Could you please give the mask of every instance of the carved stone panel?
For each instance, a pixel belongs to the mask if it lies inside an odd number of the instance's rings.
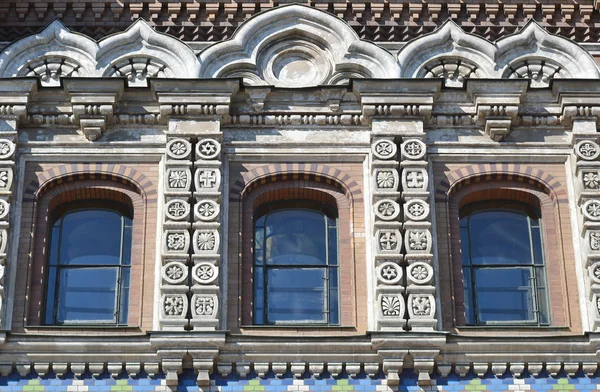
[[[187,230],[165,230],[163,238],[163,252],[166,254],[187,254],[189,247],[190,235]]]
[[[397,263],[390,261],[385,261],[380,264],[377,268],[377,277],[380,283],[387,285],[393,285],[398,284],[401,280],[403,275],[402,268]]]
[[[372,148],[372,152],[375,157],[382,160],[386,160],[394,158],[397,152],[397,146],[393,141],[389,140],[380,140],[373,143]]]
[[[218,277],[219,272],[218,267],[214,264],[210,262],[200,262],[193,267],[192,272],[192,279],[199,284],[206,285],[214,283]]]
[[[221,173],[219,169],[211,167],[200,167],[196,169],[195,176],[195,183],[196,191],[200,193],[206,192],[209,193],[214,192],[218,192],[220,188],[221,180]]]
[[[385,199],[377,202],[374,206],[375,215],[380,219],[384,221],[392,221],[397,219],[400,214],[401,209],[399,205],[394,201],[390,199]]]
[[[600,155],[600,147],[595,142],[585,140],[578,143],[575,147],[575,153],[580,159],[585,160],[591,161],[597,159]]]
[[[220,241],[219,236],[219,232],[216,230],[195,230],[193,237],[193,246],[195,254],[211,254],[218,253]]]
[[[196,218],[201,221],[212,221],[214,220],[219,216],[220,208],[219,204],[212,200],[206,199],[205,200],[201,200],[196,203],[194,211]]]
[[[188,202],[184,200],[178,199],[174,199],[166,203],[165,208],[165,214],[167,219],[175,221],[185,221],[188,219],[190,212],[190,206]]]
[[[433,295],[427,294],[410,294],[408,298],[408,311],[411,319],[420,318],[432,319],[435,313],[435,299]]]
[[[404,299],[402,294],[396,293],[383,293],[379,294],[377,302],[380,315],[380,318],[386,319],[387,318],[395,318],[400,320],[404,318],[403,317],[405,312],[405,306]]]
[[[415,139],[409,139],[404,142],[401,147],[401,153],[402,159],[413,160],[423,160],[426,154],[426,145],[421,140]]]
[[[589,200],[584,203],[582,207],[582,211],[585,218],[589,220],[596,221],[600,221],[600,200],[592,199],[594,200]]]
[[[407,220],[417,221],[421,221],[427,219],[429,215],[430,209],[429,204],[422,200],[416,199],[405,201],[404,206],[404,215]]]
[[[419,254],[423,253],[427,254],[431,252],[432,240],[430,231],[426,229],[410,229],[405,232],[405,245],[407,254]]]
[[[389,191],[397,191],[399,184],[399,175],[397,169],[375,169],[373,173],[374,188],[376,191],[380,191],[384,192]]]
[[[180,318],[185,317],[188,305],[188,297],[184,294],[164,294],[161,298],[161,316],[164,318]]]
[[[172,159],[181,160],[185,160],[189,159],[192,151],[192,147],[190,142],[184,139],[177,138],[179,139],[174,139],[170,140],[167,144],[167,156]]]
[[[211,294],[194,294],[191,299],[192,305],[192,319],[198,319],[207,318],[212,319],[216,318],[217,313],[218,309],[218,299],[217,295]]]
[[[426,169],[414,168],[407,168],[402,171],[402,184],[404,192],[417,191],[427,191],[428,175]]]
[[[196,155],[198,159],[208,160],[216,158],[219,154],[221,150],[220,143],[216,140],[208,138],[197,141],[199,142],[196,145]]]
[[[187,280],[188,274],[188,267],[182,262],[177,261],[173,261],[166,264],[162,267],[161,272],[163,280],[168,284],[178,284],[182,283]]]
[[[168,192],[189,192],[191,185],[191,172],[189,168],[183,167],[171,167],[166,170],[165,175],[165,190]]]
[[[407,277],[410,283],[421,285],[428,284],[432,282],[433,278],[433,268],[428,264],[424,262],[416,262],[411,264],[407,268]]]
[[[377,253],[382,254],[399,254],[401,250],[402,244],[402,237],[400,231],[396,229],[381,229],[376,231],[376,241]]]

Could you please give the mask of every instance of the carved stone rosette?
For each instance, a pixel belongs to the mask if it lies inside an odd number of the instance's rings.
[[[587,271],[586,287],[588,287],[589,312],[591,325],[594,331],[600,329],[600,200],[600,146],[596,143],[597,138],[589,134],[590,138],[578,139],[574,147],[574,153],[576,164],[574,165],[575,175],[577,179],[576,187],[578,191],[578,203],[580,211],[579,215],[582,220],[582,238],[584,242],[582,248],[584,267]]]
[[[406,324],[404,292],[404,273],[402,252],[403,244],[401,230],[402,209],[399,203],[400,195],[400,179],[398,171],[397,146],[393,138],[379,137],[373,140],[371,152],[372,158],[373,222],[375,271],[376,277],[376,301],[377,329],[382,330],[403,330]]]
[[[190,233],[192,210],[191,202],[193,178],[191,169],[192,165],[193,145],[188,137],[169,135],[166,147],[166,160],[164,178],[164,212],[161,277],[160,324],[162,330],[183,330],[189,328],[188,314],[189,294],[189,279],[191,239]]]
[[[2,327],[4,320],[4,313],[6,297],[5,290],[5,285],[7,273],[7,260],[10,220],[10,204],[13,192],[13,176],[15,165],[14,156],[16,147],[14,142],[16,135],[10,134],[3,134],[0,138],[0,327]]]
[[[195,146],[194,181],[195,187],[193,213],[193,248],[191,276],[191,327],[195,330],[215,330],[218,326],[219,298],[219,277],[221,232],[220,228],[221,172],[221,135],[212,133],[204,136],[201,133]]]
[[[404,240],[406,272],[408,326],[411,330],[430,331],[434,329],[437,323],[435,316],[435,290],[432,247],[431,218],[429,202],[430,198],[428,175],[427,148],[422,139],[426,136],[420,135],[404,137],[400,146],[401,160],[401,177],[402,187]]]

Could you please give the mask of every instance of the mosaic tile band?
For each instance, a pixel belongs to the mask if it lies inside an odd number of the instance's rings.
[[[433,378],[431,386],[420,387],[417,383],[417,377],[411,372],[402,373],[399,386],[391,387],[387,385],[387,380],[379,375],[371,378],[363,374],[355,378],[345,377],[334,378],[330,376],[295,378],[290,374],[280,378],[270,374],[263,378],[259,378],[255,374],[246,379],[231,376],[224,378],[216,374],[211,375],[210,387],[202,388],[197,386],[195,373],[186,370],[179,378],[178,392],[235,392],[258,391],[272,392],[309,391],[327,392],[334,391],[370,391],[374,392],[393,391],[403,392],[432,391],[475,392],[480,391],[499,392],[522,391],[600,391],[600,377],[588,377],[584,375],[569,377],[562,375],[555,377],[543,374],[538,377],[527,376],[523,378],[503,377],[499,378],[494,376],[479,378],[474,376],[462,378],[451,375],[445,378]],[[95,378],[90,375],[80,378],[70,376],[59,378],[52,374],[44,377],[39,377],[33,373],[26,377],[21,377],[16,372],[6,377],[0,377],[0,392],[153,392],[170,391],[163,376],[149,377],[142,375],[132,378],[122,377],[115,379],[106,374]]]

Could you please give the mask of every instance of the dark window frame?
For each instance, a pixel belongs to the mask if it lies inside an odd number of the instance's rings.
[[[337,208],[329,204],[312,200],[299,199],[293,200],[282,200],[265,203],[256,208],[253,219],[253,307],[253,325],[258,326],[339,326],[341,318],[341,305],[339,245],[339,220]],[[327,260],[324,265],[308,265],[304,264],[290,265],[266,264],[266,255],[263,255],[264,264],[258,267],[264,268],[262,283],[263,297],[263,320],[257,320],[257,285],[260,283],[257,278],[257,268],[256,241],[257,223],[264,217],[262,228],[266,231],[266,222],[269,215],[276,212],[290,210],[317,212],[323,215],[326,235],[326,255]],[[279,321],[269,322],[268,307],[268,272],[268,268],[318,268],[327,271],[324,280],[324,292],[326,296],[326,309],[324,313],[324,322],[295,320],[291,321]],[[331,228],[335,228],[335,254],[336,260],[332,262],[330,258],[329,238]],[[332,289],[330,285],[332,269],[337,283],[335,290],[335,300],[333,300]],[[332,219],[335,223],[334,227],[329,225],[328,219]],[[337,306],[335,310],[330,309],[333,301]],[[263,253],[267,251],[263,243]],[[268,237],[265,232],[264,241]]]
[[[467,326],[551,326],[551,318],[547,266],[544,245],[544,238],[541,213],[539,209],[528,204],[510,200],[490,200],[471,203],[461,207],[459,214],[459,223],[461,247],[463,247],[465,239],[463,235],[463,229],[467,229],[468,263],[465,259],[465,255],[461,254],[463,277],[463,287],[465,299],[465,320]],[[498,263],[478,265],[472,262],[472,244],[470,230],[470,219],[477,214],[488,212],[505,212],[525,216],[528,224],[530,249],[531,254],[530,263]],[[532,299],[532,309],[526,309],[536,316],[531,320],[481,320],[477,302],[477,290],[475,272],[479,269],[491,270],[496,269],[508,269],[515,268],[528,269],[530,277],[528,287],[531,291]],[[537,242],[541,256],[536,259],[532,229],[537,229]],[[469,283],[465,280],[468,273]]]
[[[117,201],[101,200],[88,200],[65,203],[59,205],[51,212],[47,231],[46,260],[45,266],[49,271],[44,283],[44,300],[42,306],[42,325],[51,326],[127,326],[128,322],[130,301],[132,256],[133,242],[129,246],[129,259],[125,262],[123,253],[126,246],[125,239],[127,228],[132,242],[133,236],[134,219],[133,207],[127,203],[122,203]],[[82,211],[106,211],[119,214],[121,219],[121,237],[119,255],[119,264],[61,265],[59,254],[55,265],[51,265],[51,252],[53,229],[61,220],[59,233],[62,237],[62,223],[65,217]],[[117,268],[115,287],[116,285],[114,321],[96,320],[76,320],[61,322],[58,318],[58,313],[60,309],[59,297],[60,293],[60,272],[64,269],[76,269],[79,268]],[[51,278],[50,268],[56,268],[55,278]],[[50,302],[50,290],[52,284],[54,288],[54,296]],[[124,269],[128,270],[126,282],[122,279]],[[58,243],[59,253],[62,248],[62,238],[59,237]],[[127,291],[126,298],[122,292],[125,287]]]

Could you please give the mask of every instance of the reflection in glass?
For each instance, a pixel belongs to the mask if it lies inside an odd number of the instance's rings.
[[[549,323],[543,250],[539,218],[528,206],[512,203],[505,203],[506,209],[483,208],[476,209],[466,206],[474,211],[462,217],[460,222],[463,281],[465,296],[465,315],[468,324],[478,325],[494,323],[523,323],[540,325]]]
[[[119,211],[100,208],[87,208],[70,210],[56,216],[52,227],[48,253],[48,281],[44,323],[49,324],[72,324],[77,323],[126,324],[127,320],[129,291],[132,237],[132,219]]]
[[[337,218],[332,207],[324,204],[304,201],[273,203],[261,206],[255,217],[254,235],[254,324],[339,324],[339,314]]]

